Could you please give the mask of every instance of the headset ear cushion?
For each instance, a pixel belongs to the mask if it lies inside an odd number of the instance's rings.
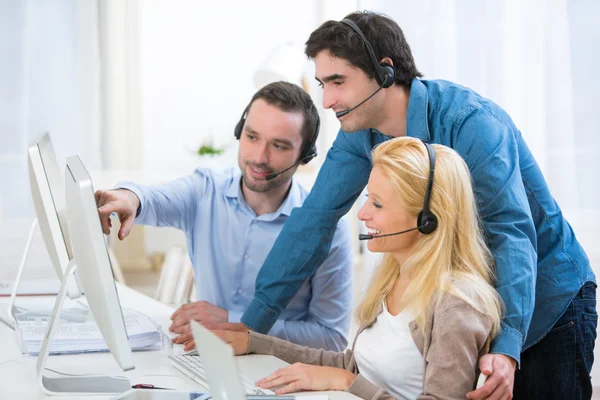
[[[314,151],[309,154],[301,159],[301,163],[304,164],[306,164],[311,161],[311,160],[317,156],[317,155],[316,151]]]
[[[380,84],[383,88],[388,88],[392,86],[395,80],[395,70],[393,66],[388,63],[384,62],[379,65],[379,73],[381,81]]]
[[[240,139],[243,128],[243,127],[245,120],[246,119],[240,119],[236,125],[234,131],[234,135],[237,140],[239,140]]]
[[[311,139],[307,146],[303,151],[301,155],[301,163],[306,164],[318,155],[317,151],[316,142],[317,141],[320,129],[320,119],[317,112],[316,126],[315,130]]]
[[[246,107],[243,112],[240,118],[240,119],[236,125],[234,131],[234,135],[237,140],[239,140],[240,139],[248,112],[252,103],[251,103],[246,106]]]
[[[428,212],[421,211],[417,218],[417,224],[419,232],[425,234],[429,234],[436,230],[438,223],[437,217],[433,213],[426,211]]]

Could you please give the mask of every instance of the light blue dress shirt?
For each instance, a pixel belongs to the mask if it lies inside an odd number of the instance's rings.
[[[241,191],[241,173],[237,168],[220,172],[208,169],[197,169],[192,175],[183,177],[163,185],[143,186],[132,183],[122,183],[117,186],[133,191],[140,198],[140,209],[135,223],[154,226],[169,226],[183,230],[186,234],[189,254],[194,270],[197,299],[206,301],[229,311],[229,322],[238,322],[254,296],[256,277],[276,239],[293,209],[302,205],[308,193],[293,178],[290,193],[276,212],[258,216],[246,202]],[[340,351],[346,347],[351,316],[352,294],[352,244],[347,221],[341,220],[336,229],[331,246],[323,263],[304,283],[270,330],[269,334],[296,343],[312,347]]]

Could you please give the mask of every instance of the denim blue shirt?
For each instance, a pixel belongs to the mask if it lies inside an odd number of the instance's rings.
[[[519,361],[520,352],[540,340],[564,312],[573,297],[586,281],[596,281],[588,259],[550,192],[538,166],[519,131],[505,111],[497,105],[466,88],[446,81],[430,81],[414,79],[411,86],[406,125],[408,136],[451,147],[463,157],[470,170],[488,244],[494,256],[497,274],[497,288],[504,302],[505,310],[500,333],[492,343],[492,352],[508,355]],[[242,322],[258,331],[267,331],[302,282],[326,256],[337,220],[348,211],[367,183],[371,168],[371,149],[392,137],[371,129],[350,133],[340,131],[329,152],[313,188],[302,208],[293,211],[258,276],[255,297],[242,318]]]
[[[129,183],[118,185],[134,192],[140,198],[140,209],[135,223],[157,226],[170,226],[183,230],[186,235],[190,259],[193,263],[197,298],[209,302],[227,310],[230,322],[238,322],[254,295],[256,277],[272,246],[294,207],[300,207],[307,193],[294,179],[288,195],[278,210],[274,213],[257,216],[244,199],[240,186],[241,174],[238,169],[219,172],[208,169],[197,169],[193,175],[180,178],[167,184],[147,187]],[[270,334],[298,344],[338,351],[346,347],[351,316],[352,294],[352,245],[347,221],[343,220],[332,228],[332,245],[326,252],[323,264],[312,268],[307,280],[294,295],[270,330]],[[284,271],[284,263],[276,267]]]

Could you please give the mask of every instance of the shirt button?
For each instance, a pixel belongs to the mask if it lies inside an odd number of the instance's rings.
[[[245,254],[243,258],[245,259],[243,260],[248,260],[249,258],[250,257],[246,254],[246,256]]]
[[[243,293],[242,289],[238,289],[237,292],[238,295],[241,295]]]

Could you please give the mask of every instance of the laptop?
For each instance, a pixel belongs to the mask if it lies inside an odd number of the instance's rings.
[[[207,383],[209,387],[212,399],[217,400],[246,400],[246,396],[235,360],[233,348],[196,321],[190,321],[191,329],[199,356],[204,366]]]
[[[173,367],[177,369],[208,390],[209,385],[207,376],[202,358],[198,356],[198,352],[195,348],[194,350],[178,355],[169,354],[168,359]],[[272,395],[275,393],[267,389],[262,389],[257,387],[254,380],[247,376],[241,373],[238,375],[241,379],[242,385],[246,395]],[[229,354],[228,347],[226,351],[222,351],[217,350],[217,354],[213,357],[220,361],[225,357],[228,359],[232,358],[232,354]],[[224,368],[220,365],[217,365],[216,369],[220,371],[223,369],[227,370],[228,375],[236,371],[230,366]],[[213,339],[221,340],[216,335]],[[210,346],[208,351],[215,351]],[[209,340],[208,343],[213,342]],[[235,361],[232,363],[235,365]]]

